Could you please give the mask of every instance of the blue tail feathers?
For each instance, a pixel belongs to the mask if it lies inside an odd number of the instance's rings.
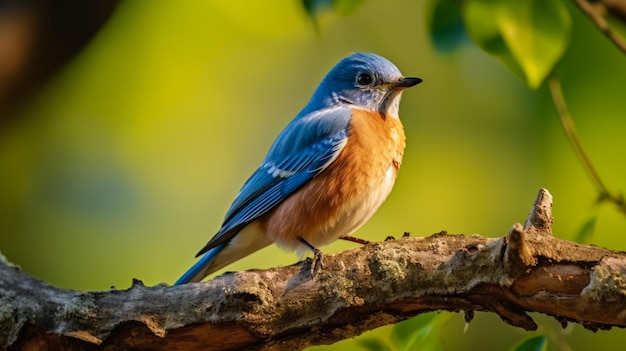
[[[223,243],[206,252],[196,263],[175,282],[174,285],[180,285],[188,283],[194,281],[198,281],[202,279],[204,275],[199,279],[194,280],[194,276],[195,277],[206,269],[227,244],[228,243]]]

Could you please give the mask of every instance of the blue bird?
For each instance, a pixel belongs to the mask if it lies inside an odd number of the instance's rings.
[[[390,193],[400,166],[405,146],[404,130],[398,116],[400,100],[403,90],[421,82],[421,78],[405,78],[394,64],[380,56],[368,53],[354,53],[340,61],[325,77],[304,109],[287,125],[274,142],[260,166],[244,184],[227,213],[220,229],[197,255],[202,257],[175,284],[196,282],[225,266],[273,243],[283,248],[300,252],[311,250],[314,254],[313,275],[322,265],[322,252],[317,248],[339,239],[358,241],[349,237],[372,216]]]

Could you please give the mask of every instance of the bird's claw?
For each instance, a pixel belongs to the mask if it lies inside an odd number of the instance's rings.
[[[319,249],[315,249],[313,258],[311,262],[311,278],[314,278],[321,269],[323,269],[323,254]]]

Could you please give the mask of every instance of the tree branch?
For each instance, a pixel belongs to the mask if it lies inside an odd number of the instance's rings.
[[[598,12],[607,12],[615,17],[623,23],[626,23],[626,3],[622,0],[597,0],[597,4],[595,7]]]
[[[52,350],[192,349],[217,350],[241,348],[258,349],[300,349],[311,345],[332,343],[380,326],[398,322],[424,312],[436,310],[494,312],[509,324],[533,331],[537,326],[527,312],[539,312],[553,316],[564,324],[570,320],[593,330],[626,326],[626,253],[561,240],[552,236],[551,195],[542,188],[524,226],[516,223],[505,237],[488,238],[440,233],[424,238],[405,238],[370,244],[361,248],[325,256],[325,267],[311,280],[309,261],[275,269],[227,273],[208,282],[172,287],[162,284],[148,288],[136,280],[128,290],[81,292],[58,289],[23,273],[3,260],[0,269],[0,344],[3,349]]]
[[[617,33],[612,29],[602,15],[598,13],[590,3],[586,0],[572,0],[583,12],[596,26],[618,49],[622,51],[622,53],[626,54],[626,41]],[[606,4],[612,4],[611,2],[607,1]],[[615,7],[616,10],[618,7]]]

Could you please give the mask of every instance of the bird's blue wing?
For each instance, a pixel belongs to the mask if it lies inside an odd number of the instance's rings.
[[[214,247],[230,239],[246,225],[276,206],[296,190],[328,166],[337,156],[346,144],[351,113],[350,109],[343,107],[335,107],[302,115],[295,118],[278,137],[271,148],[263,163],[246,182],[240,191],[228,212],[220,230],[198,254],[200,255]]]

